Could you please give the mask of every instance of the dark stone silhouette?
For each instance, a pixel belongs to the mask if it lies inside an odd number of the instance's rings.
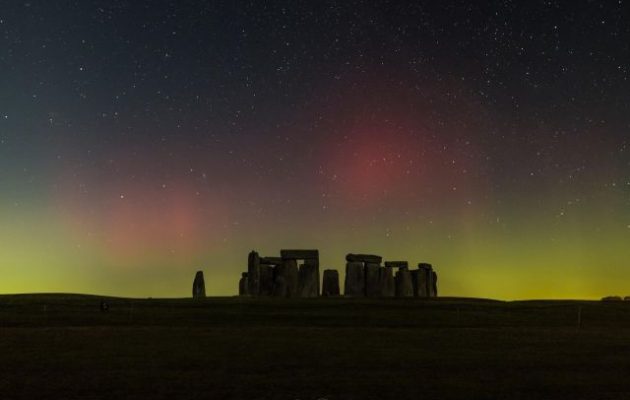
[[[413,288],[413,297],[429,297],[429,289],[427,280],[428,276],[427,271],[423,269],[419,269],[410,271],[412,280]]]
[[[351,253],[346,255],[346,261],[349,262],[354,262],[371,263],[378,264],[380,265],[382,261],[382,257],[377,255],[357,254],[353,254]]]
[[[419,297],[437,297],[437,275],[433,270],[431,264],[425,263],[418,263],[418,270],[413,271],[414,292],[414,296]]]
[[[344,295],[352,297],[409,297],[413,296],[424,298],[437,296],[437,274],[429,263],[419,263],[417,270],[410,271],[408,261],[385,261],[385,267],[381,266],[382,257],[377,255],[351,253],[346,255],[346,273],[344,285]],[[281,257],[260,257],[256,251],[250,252],[248,258],[248,271],[244,273],[239,282],[239,294],[255,296],[296,297],[316,297],[320,295],[319,250],[299,249],[284,249],[280,251]],[[334,270],[326,270],[324,277],[324,287],[320,294],[326,296],[339,296],[339,273]],[[394,275],[394,268],[398,269]]]
[[[396,297],[413,297],[413,286],[411,274],[408,269],[399,269],[396,273],[395,278],[395,283],[396,285],[395,289],[395,293]]]
[[[365,263],[365,295],[368,297],[379,297],[381,294],[380,267],[380,265],[376,263]]]
[[[323,271],[323,277],[322,296],[330,297],[331,296],[339,296],[340,294],[339,278],[339,274],[337,270],[328,269]]]
[[[360,297],[365,295],[365,277],[364,264],[361,262],[346,262],[346,274],[344,288],[344,296]]]
[[[248,256],[248,283],[249,289],[248,291],[250,295],[255,296],[260,295],[260,257],[256,251],[251,251]]]
[[[288,285],[287,278],[287,274],[283,264],[279,264],[281,265],[276,265],[273,269],[273,284],[272,295],[275,297],[287,297]],[[265,258],[268,258],[266,257],[261,258],[261,264]]]
[[[280,257],[261,257],[260,260],[260,264],[277,266],[282,264],[284,260]]]
[[[319,250],[299,250],[281,250],[281,257],[260,257],[256,251],[249,252],[247,278],[248,294],[254,296],[300,297],[319,297],[320,288],[319,265]],[[297,260],[303,260],[303,264],[298,267]]]
[[[385,267],[381,267],[379,270],[380,291],[380,295],[384,297],[395,297],[395,281],[393,271],[393,267],[387,266]]]
[[[272,295],[275,297],[288,297],[287,293],[288,293],[286,277],[282,275],[277,275],[279,276],[274,276]],[[275,268],[274,272],[278,272],[279,268]]]
[[[406,261],[385,261],[384,265],[386,266],[384,267],[401,268],[408,268],[408,262]]]
[[[422,298],[433,297],[437,297],[437,274],[433,269],[432,265],[427,263],[418,263],[418,270],[409,271],[411,275],[412,288],[413,296]]]
[[[274,278],[274,267],[267,265],[260,265],[259,269],[260,273],[260,286],[258,296],[270,296],[273,294]]]
[[[297,262],[296,260],[283,260],[283,267],[287,283],[287,297],[299,297],[299,278]]]
[[[202,271],[198,271],[195,276],[193,284],[192,295],[193,293],[193,298],[204,298],[206,297],[205,286],[204,276]]]
[[[278,297],[296,297],[298,293],[298,275],[297,262],[294,260],[284,260],[273,269],[273,296]]]
[[[300,297],[315,297],[319,296],[319,276],[318,265],[314,263],[310,262],[309,264],[306,259],[304,264],[300,265],[298,275],[298,292]]]
[[[249,295],[249,290],[248,273],[244,272],[246,273],[242,273],[242,276],[239,282],[239,295],[241,296],[245,296]]]
[[[320,290],[319,259],[319,254],[318,250],[290,250],[284,249],[280,251],[282,260],[304,260],[298,270],[298,286],[297,295],[300,297],[315,297],[319,296]]]

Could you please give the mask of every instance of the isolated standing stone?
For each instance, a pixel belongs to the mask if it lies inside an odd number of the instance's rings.
[[[396,273],[395,280],[396,286],[395,291],[396,297],[413,297],[413,285],[410,271],[407,269],[400,269]]]
[[[239,295],[241,296],[245,296],[249,295],[249,294],[248,273],[242,273],[242,276],[239,282]]]
[[[381,293],[380,276],[380,265],[375,263],[367,263],[365,266],[365,295],[368,297],[379,297]]]
[[[298,291],[300,297],[319,297],[319,270],[318,263],[312,262],[305,262],[311,260],[305,260],[304,264],[300,265],[298,273]]]
[[[257,252],[253,251],[248,254],[248,276],[249,294],[253,296],[260,296],[260,271],[261,269],[260,258]]]
[[[384,297],[395,297],[395,281],[393,271],[393,267],[381,267],[379,271],[379,275],[380,287],[381,291],[380,295]]]
[[[339,278],[339,274],[337,270],[328,269],[323,271],[323,279],[322,296],[340,296]]]
[[[364,296],[365,291],[365,287],[364,264],[361,262],[346,262],[346,272],[344,290],[344,296],[350,296],[357,297]]]
[[[202,271],[197,271],[194,279],[192,292],[193,294],[193,298],[204,298],[206,297],[204,276]]]

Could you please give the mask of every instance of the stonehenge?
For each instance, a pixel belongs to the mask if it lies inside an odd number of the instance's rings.
[[[320,292],[319,254],[318,250],[290,249],[282,249],[279,256],[261,256],[255,251],[251,251],[248,256],[247,272],[243,273],[239,282],[239,296],[268,296],[284,298],[302,297],[341,296],[339,273],[337,270],[328,269],[324,271],[322,287]],[[343,295],[347,297],[367,297],[371,298],[390,297],[405,297],[428,298],[437,297],[437,274],[430,263],[419,263],[417,269],[410,270],[408,261],[383,261],[383,257],[377,255],[348,253],[345,258],[346,266]]]
[[[280,257],[262,257],[255,251],[249,252],[247,271],[247,295],[256,296],[291,297],[318,297],[320,293],[319,268],[319,255],[318,250],[301,250],[281,250]]]
[[[410,271],[408,261],[385,261],[381,267],[382,256],[363,254],[347,254],[346,261],[345,295],[355,297],[437,297],[437,277],[430,264],[420,263],[418,270]],[[393,269],[398,269],[395,274]]]
[[[193,284],[192,292],[193,298],[204,298],[206,297],[204,276],[202,271],[197,271],[194,279]]]

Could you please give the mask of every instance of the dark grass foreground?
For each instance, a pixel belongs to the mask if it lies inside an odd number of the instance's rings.
[[[630,399],[630,303],[567,302],[563,301],[502,302],[459,299],[443,299],[427,301],[391,299],[383,300],[323,299],[295,300],[212,298],[204,301],[107,299],[111,309],[107,312],[99,311],[100,297],[65,295],[0,296],[0,399],[11,399],[459,399]],[[578,328],[578,312],[581,308],[581,324]]]

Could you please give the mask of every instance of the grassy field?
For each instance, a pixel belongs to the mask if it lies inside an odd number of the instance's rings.
[[[319,299],[301,300],[212,298],[202,301],[184,300],[106,298],[111,310],[102,313],[99,308],[102,297],[71,295],[13,295],[0,298],[0,399],[331,399],[630,399],[630,302],[546,301],[508,302],[445,298],[428,301],[412,299]]]

